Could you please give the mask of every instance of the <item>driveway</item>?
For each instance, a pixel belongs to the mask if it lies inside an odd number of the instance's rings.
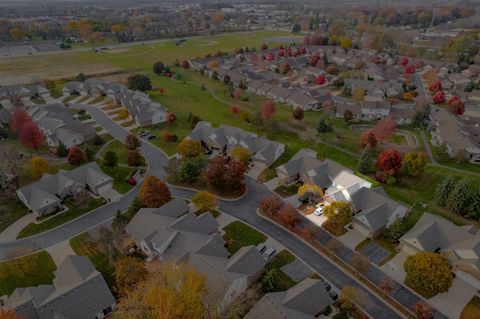
[[[458,277],[454,279],[453,283],[448,292],[439,294],[428,300],[433,306],[441,311],[450,318],[459,318],[462,311],[465,306],[476,293],[476,289],[466,282]]]
[[[383,271],[391,277],[397,281],[401,283],[404,279],[406,275],[404,269],[404,263],[408,255],[404,251],[400,251],[395,257],[380,267],[382,271]]]
[[[342,243],[349,248],[353,250],[357,247],[357,245],[366,239],[366,236],[359,232],[358,230],[354,229],[350,229],[343,235],[336,238]]]

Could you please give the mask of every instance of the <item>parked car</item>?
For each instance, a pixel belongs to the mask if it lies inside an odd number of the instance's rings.
[[[329,295],[335,302],[338,298],[338,294],[332,291],[331,292],[330,290]]]
[[[331,286],[329,282],[325,281],[324,280],[323,284],[327,292],[329,292],[331,290]]]
[[[269,261],[275,255],[276,251],[277,250],[272,247],[266,247],[263,253],[262,252],[262,256],[265,260]]]
[[[320,216],[323,214],[323,210],[325,206],[324,204],[321,204],[317,206],[314,212],[315,215]]]
[[[156,136],[152,134],[149,134],[147,137],[148,141],[149,140],[156,138]]]
[[[261,243],[256,246],[256,247],[259,252],[262,253],[265,251],[266,247],[267,246],[263,243]]]

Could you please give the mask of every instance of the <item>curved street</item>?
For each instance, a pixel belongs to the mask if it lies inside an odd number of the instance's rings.
[[[358,289],[362,297],[361,306],[372,318],[383,319],[404,318],[389,304],[383,301],[361,283],[297,237],[284,229],[255,214],[260,199],[271,194],[265,186],[247,177],[248,194],[238,201],[219,201],[218,205],[220,209],[252,226],[281,243],[336,287],[354,286]],[[117,202],[108,204],[74,220],[49,231],[30,237],[6,243],[0,244],[0,260],[5,259],[8,254],[17,248],[28,248],[34,250],[41,250],[66,240],[113,218],[118,210],[126,210],[138,192],[138,187],[126,194]],[[140,150],[149,164],[148,175],[155,175],[163,179],[165,178],[164,168],[169,158],[159,149],[149,143],[143,142]],[[101,110],[92,106],[82,105],[103,128],[120,141],[124,141],[128,131],[115,123]],[[408,307],[421,300],[417,295],[399,284],[393,296],[399,302]],[[187,198],[192,198],[193,191],[170,187],[172,195]],[[434,318],[446,318],[441,314],[437,312]],[[382,273],[379,269],[376,273]]]

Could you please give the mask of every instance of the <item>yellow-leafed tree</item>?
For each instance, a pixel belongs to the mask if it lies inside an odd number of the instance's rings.
[[[246,167],[247,167],[250,160],[252,156],[251,152],[247,149],[239,146],[233,148],[230,155],[231,155],[232,159],[241,163]]]
[[[215,195],[207,191],[199,191],[193,196],[192,201],[195,205],[201,214],[202,213],[208,211],[213,211],[216,209],[217,203]]]
[[[43,174],[48,173],[52,171],[52,169],[48,161],[45,159],[39,156],[33,156],[29,161],[27,165],[27,169],[29,173],[32,176],[36,179],[42,178]]]
[[[404,269],[406,273],[406,277],[405,281],[416,287],[418,287],[434,293],[446,292],[452,284],[453,278],[451,267],[446,257],[440,254],[432,252],[420,252],[416,254],[408,256],[404,264]]]
[[[177,147],[177,152],[184,158],[191,158],[196,157],[202,154],[203,150],[202,146],[199,142],[194,140],[184,139]]]
[[[147,176],[144,181],[140,189],[139,198],[141,202],[145,207],[150,208],[157,208],[161,206],[171,200],[171,194],[168,188],[158,177],[154,176]]]

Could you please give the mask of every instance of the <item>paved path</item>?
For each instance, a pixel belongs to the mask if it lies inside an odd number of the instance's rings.
[[[12,224],[7,228],[4,231],[0,232],[0,243],[6,243],[17,240],[16,239],[18,234],[19,234],[21,230],[29,224],[35,221],[36,215],[37,214],[29,213],[28,214],[19,219]]]
[[[356,287],[363,297],[360,304],[371,317],[378,319],[389,319],[402,318],[395,309],[378,297],[363,285],[324,256],[291,233],[256,214],[259,201],[264,197],[271,194],[267,187],[247,177],[246,181],[248,189],[247,195],[243,197],[241,201],[219,201],[218,205],[220,210],[224,211],[258,229],[262,232],[280,242],[321,275],[337,287],[352,286]],[[0,244],[0,259],[4,259],[7,253],[18,247],[26,247],[36,250],[45,249],[67,240],[80,233],[93,228],[113,218],[118,210],[126,210],[138,192],[138,187],[124,196],[117,202],[108,204],[59,227],[37,235],[7,243]],[[164,167],[168,160],[167,156],[159,149],[152,145],[144,142],[140,150],[149,163],[149,175],[155,175],[163,179],[165,178]],[[99,109],[91,106],[82,106],[113,136],[119,140],[123,141],[128,133],[127,131],[115,123]],[[407,307],[420,300],[418,296],[399,284],[395,284],[394,297]],[[374,282],[381,280],[386,275],[376,267],[367,273],[368,278]],[[194,192],[187,190],[171,188],[172,196],[191,198]],[[348,262],[354,253],[346,247],[339,252],[339,257]],[[320,229],[317,240],[323,244],[332,237]],[[435,318],[446,318],[437,312]],[[308,223],[305,218],[304,225]]]
[[[433,155],[432,151],[426,137],[425,131],[421,130],[420,133],[423,144],[431,163],[434,165],[437,165],[438,163]]]

